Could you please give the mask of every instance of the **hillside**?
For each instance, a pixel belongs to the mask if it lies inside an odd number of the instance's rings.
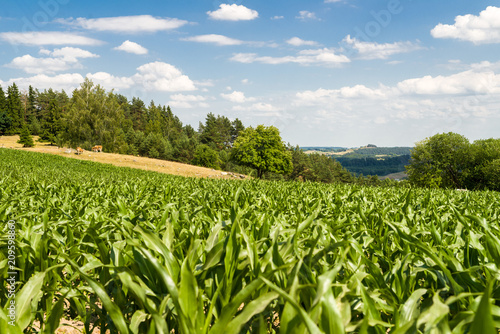
[[[0,136],[0,148],[9,148],[55,155],[76,159],[110,164],[121,167],[127,167],[163,173],[190,177],[215,178],[244,178],[247,176],[219,171],[213,169],[175,162],[136,156],[101,152],[97,153],[90,151],[85,151],[82,155],[77,155],[74,149],[60,148],[43,143],[36,142],[37,136],[34,137],[35,143],[35,147],[31,148],[22,148],[22,144],[16,143],[20,136]]]
[[[375,175],[382,177],[395,173],[401,173],[405,172],[405,167],[409,162],[412,147],[370,147],[366,147],[345,149],[340,149],[336,147],[328,148],[323,147],[319,148],[314,148],[308,147],[306,153],[317,153],[329,156],[336,160],[346,169],[350,172],[359,175]]]

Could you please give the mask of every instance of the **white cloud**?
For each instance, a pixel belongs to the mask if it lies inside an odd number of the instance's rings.
[[[51,88],[55,90],[60,90],[71,91],[76,88],[84,81],[84,77],[80,74],[76,73],[68,73],[50,76],[43,74],[36,75],[31,77],[27,77],[15,78],[11,79],[6,82],[1,83],[6,86],[15,83],[22,89],[27,90],[30,85],[37,88],[42,90]]]
[[[11,44],[19,44],[40,46],[47,45],[98,45],[103,44],[103,42],[92,38],[73,33],[59,32],[4,32],[0,34],[0,39],[1,39]]]
[[[212,43],[221,46],[236,45],[240,45],[244,43],[243,41],[235,39],[221,35],[213,34],[208,34],[206,35],[201,35],[184,38],[181,40],[188,41],[206,43]]]
[[[253,101],[256,99],[254,98],[249,98],[245,97],[244,93],[239,91],[233,91],[232,93],[228,94],[221,94],[221,97],[226,100],[236,103],[243,103]]]
[[[296,16],[296,18],[304,21],[309,20],[318,20],[315,13],[313,12],[307,11],[303,10],[305,11],[300,11],[298,16]]]
[[[100,85],[109,89],[114,89],[116,90],[129,88],[134,85],[134,80],[129,77],[117,77],[105,72],[99,72],[91,74],[91,72],[85,76],[96,84]]]
[[[161,62],[154,62],[145,64],[137,68],[137,73],[129,77],[118,77],[106,72],[89,73],[85,75],[96,83],[101,85],[108,89],[126,89],[134,87],[138,89],[143,89],[149,91],[176,92],[187,91],[192,91],[197,89],[194,83],[188,76],[183,74],[179,69],[169,64]],[[31,77],[10,79],[8,83],[16,82],[21,88],[26,88],[30,85],[40,89],[50,88],[57,89],[73,89],[79,86],[83,81],[84,77],[78,73],[68,73],[52,76],[41,74]]]
[[[177,108],[182,108],[186,109],[198,107],[199,108],[204,108],[209,107],[209,104],[204,101],[208,101],[206,97],[198,95],[175,94],[170,96],[171,100],[167,103],[172,107]]]
[[[477,72],[473,70],[469,70],[448,76],[426,76],[419,78],[409,79],[398,83],[397,87],[401,93],[407,94],[430,95],[436,95],[440,94],[445,95],[474,94],[485,94],[500,93],[500,75],[496,74],[492,71],[483,71]]]
[[[387,43],[381,44],[374,42],[367,42],[361,41],[348,35],[344,38],[343,42],[346,47],[351,48],[357,51],[360,58],[365,59],[386,59],[391,56],[395,54],[406,53],[422,49],[419,45],[408,41],[404,42]]]
[[[262,102],[258,102],[248,106],[244,106],[238,105],[233,107],[232,110],[235,111],[251,113],[252,117],[258,116],[259,117],[280,117],[284,115],[280,112],[282,109],[273,105],[269,103]]]
[[[454,25],[444,24],[439,24],[431,30],[431,35],[435,38],[447,38],[463,40],[472,42],[476,44],[496,43],[500,43],[500,8],[492,6],[489,6],[477,16],[469,14],[461,16],[456,16]]]
[[[7,66],[13,68],[20,69],[31,74],[51,74],[73,68],[81,68],[82,66],[79,62],[79,58],[95,58],[100,56],[79,48],[67,47],[51,51],[44,49],[40,50],[40,54],[50,56],[45,58],[38,58],[30,55],[26,55],[14,58]]]
[[[332,66],[336,67],[346,63],[350,62],[349,58],[344,55],[337,55],[333,49],[324,48],[322,49],[302,50],[295,56],[274,57],[268,56],[259,56],[254,53],[238,53],[233,55],[230,60],[243,63],[252,63],[256,62],[275,65],[289,63],[297,63],[303,65],[309,65]]]
[[[148,53],[148,50],[142,46],[134,42],[129,41],[131,40],[125,40],[120,46],[113,48],[116,50],[122,51],[139,55],[143,55]]]
[[[311,41],[303,40],[298,37],[292,37],[292,38],[286,41],[286,43],[287,43],[294,46],[313,46],[318,45],[318,43],[314,41]]]
[[[252,105],[249,109],[251,110],[263,112],[276,112],[280,110],[281,109],[268,103],[259,102]]]
[[[141,66],[137,68],[138,72],[132,78],[136,84],[142,85],[145,89],[149,90],[170,92],[185,91],[190,91],[197,90],[194,83],[188,76],[183,75],[181,71],[172,65],[161,62],[153,62]]]
[[[43,48],[40,52],[41,54],[50,55],[54,57],[61,57],[68,60],[75,60],[79,58],[95,58],[99,57],[99,56],[88,51],[80,48],[68,47],[64,47],[59,49],[55,49],[51,52]]]
[[[481,119],[498,117],[497,111],[500,106],[498,95],[500,91],[500,74],[484,69],[469,70],[446,76],[426,76],[418,78],[404,80],[393,86],[380,85],[376,88],[372,88],[361,85],[342,87],[338,89],[321,89],[297,92],[290,108],[310,114],[317,126],[323,126],[343,123],[355,125],[359,128],[365,124],[367,129],[372,129],[372,124],[395,124],[398,129],[402,127],[406,129],[423,126],[433,134],[439,131],[457,131],[466,124],[478,124],[473,119]],[[421,123],[411,123],[416,120]]]
[[[284,16],[280,16],[276,15],[276,16],[271,17],[271,20],[279,20],[284,19]]]
[[[242,5],[232,4],[233,5],[225,4],[221,4],[218,10],[214,11],[208,11],[207,13],[210,18],[216,20],[238,21],[245,20],[251,20],[256,19],[259,15],[257,11],[248,8]]]
[[[160,18],[149,15],[138,15],[134,16],[127,16],[111,17],[91,19],[84,18],[68,19],[62,19],[56,20],[57,22],[79,27],[89,30],[102,31],[107,31],[121,33],[148,33],[176,29],[185,25],[189,22],[187,21],[174,18]]]

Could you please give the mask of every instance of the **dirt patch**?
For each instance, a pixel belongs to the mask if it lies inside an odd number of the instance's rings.
[[[68,148],[61,148],[43,143],[37,142],[38,137],[34,135],[35,147],[29,148],[22,148],[23,144],[18,144],[19,136],[0,136],[0,148],[22,149],[28,151],[50,154],[71,158],[110,164],[121,167],[127,167],[175,175],[191,177],[213,178],[234,179],[241,179],[248,178],[247,176],[240,174],[225,172],[203,167],[196,166],[170,161],[127,155],[99,152],[85,151],[81,154],[77,155],[76,150]]]

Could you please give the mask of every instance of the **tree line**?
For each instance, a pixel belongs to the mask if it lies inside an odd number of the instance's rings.
[[[27,92],[20,92],[15,83],[8,87],[6,94],[0,86],[0,135],[9,135],[20,134],[24,144],[30,146],[31,135],[39,136],[39,141],[52,145],[90,150],[94,145],[102,145],[105,152],[135,155],[181,162],[222,170],[255,175],[260,178],[273,179],[315,181],[319,182],[376,183],[375,179],[362,180],[352,175],[333,159],[317,154],[307,155],[300,148],[285,144],[280,137],[279,130],[271,126],[246,127],[239,119],[230,120],[226,117],[209,113],[196,131],[191,125],[182,123],[169,106],[159,105],[151,101],[148,106],[140,99],[134,97],[130,100],[120,94],[109,92],[87,79],[69,96],[63,91],[56,91],[51,89],[40,91],[30,86]]]
[[[500,191],[500,139],[485,139],[477,140],[471,143],[467,138],[457,133],[450,132],[435,135],[417,143],[412,152],[410,162],[407,167],[407,171],[411,184],[424,187],[478,190],[491,190]]]
[[[90,150],[94,145],[102,145],[105,152],[135,155],[181,162],[222,170],[255,175],[260,178],[286,180],[299,180],[331,183],[336,182],[370,185],[395,185],[406,186],[407,182],[381,181],[375,176],[355,176],[348,171],[336,160],[321,154],[305,154],[303,150],[283,142],[277,128],[270,126],[245,127],[239,119],[230,120],[226,117],[209,113],[196,131],[191,125],[182,123],[169,106],[162,106],[151,101],[148,106],[139,98],[128,99],[122,95],[106,91],[100,86],[87,79],[69,96],[63,91],[55,91],[51,89],[40,91],[30,86],[27,92],[21,92],[15,83],[9,86],[6,93],[0,85],[0,135],[20,134],[20,140],[26,146],[33,146],[32,135],[39,135],[39,141],[52,145]],[[478,140],[472,143],[459,134],[449,133],[436,135],[420,142],[412,149],[410,163],[406,166],[410,185],[429,187],[500,190],[500,139]]]

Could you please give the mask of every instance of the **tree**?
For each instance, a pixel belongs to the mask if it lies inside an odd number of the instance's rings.
[[[18,143],[23,144],[23,147],[32,147],[34,146],[34,142],[32,137],[29,131],[29,129],[26,123],[24,121],[21,129],[20,138],[18,142]]]
[[[196,165],[216,169],[220,168],[219,160],[219,156],[217,152],[209,146],[205,144],[201,144],[196,147],[196,149],[192,163]]]
[[[64,118],[65,133],[69,142],[72,147],[80,146],[85,149],[89,149],[94,145],[102,145],[105,152],[115,152],[126,151],[125,134],[122,127],[125,120],[123,110],[116,97],[113,93],[107,93],[101,86],[92,84],[94,83],[86,78],[79,89],[74,90],[69,109]]]
[[[438,134],[417,143],[411,154],[410,164],[406,167],[410,182],[418,186],[431,187],[456,188],[464,188],[466,179],[470,171],[471,159],[471,146],[468,140],[464,136],[452,132],[448,133]]]
[[[52,99],[50,102],[48,111],[46,116],[42,124],[42,130],[41,139],[44,141],[49,141],[52,146],[55,143],[57,135],[61,129],[61,117],[62,117],[60,109],[56,100]]]
[[[498,183],[498,177],[496,174],[498,171],[498,163],[500,160],[500,139],[496,139],[490,138],[491,139],[475,140],[471,146],[471,156],[472,162],[469,173],[467,175],[467,189],[488,189],[497,190],[500,186]]]
[[[8,132],[13,134],[21,132],[22,122],[24,119],[22,110],[23,110],[19,91],[17,86],[14,82],[12,85],[8,87],[8,94],[6,102],[7,115],[11,118],[11,126]]]
[[[12,122],[11,118],[9,117],[5,111],[1,110],[0,111],[0,135],[2,135],[6,134],[6,133],[11,126]]]
[[[291,154],[287,149],[282,140],[278,129],[272,126],[267,127],[259,124],[256,128],[250,127],[240,132],[240,133],[234,144],[232,151],[232,158],[239,164],[253,168],[257,170],[257,176],[261,179],[265,172],[272,172],[280,174],[287,174],[291,172],[293,168]]]
[[[481,169],[485,179],[485,185],[488,189],[498,191],[500,191],[500,159],[496,159],[484,165]]]

